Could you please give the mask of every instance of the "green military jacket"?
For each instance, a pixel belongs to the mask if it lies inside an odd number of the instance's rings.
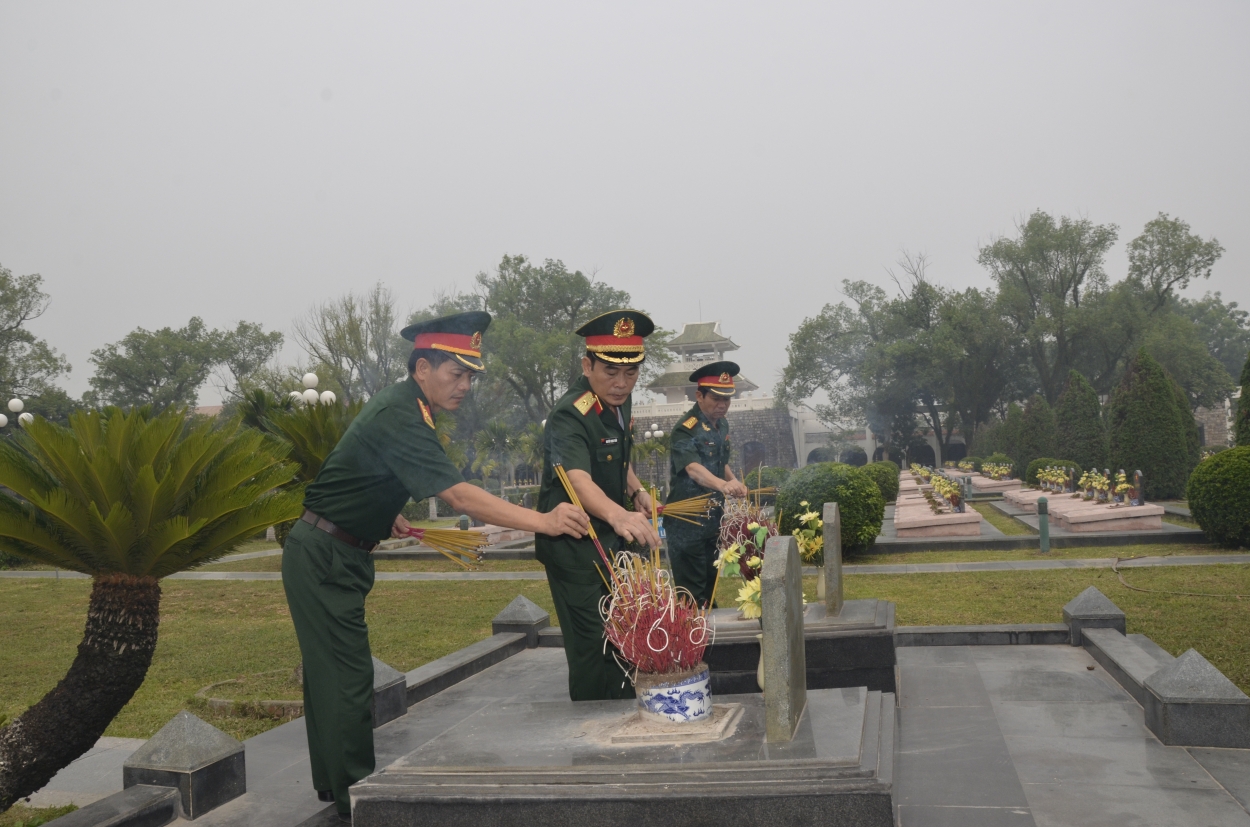
[[[723,417],[714,425],[696,404],[674,427],[670,436],[670,457],[671,475],[668,501],[672,502],[706,494],[710,491],[690,477],[686,469],[691,463],[699,463],[716,477],[723,478],[731,455],[728,420]],[[719,505],[722,501],[721,494],[715,493],[712,501],[718,504],[709,516],[700,521],[700,527],[675,519],[665,521],[666,535],[675,539],[712,536],[718,533],[722,511]]]
[[[554,462],[561,461],[566,471],[579,470],[586,472],[610,500],[626,507],[627,479],[633,442],[632,438],[631,399],[619,408],[619,416],[602,405],[590,389],[589,380],[583,376],[576,381],[552,409],[544,429],[544,464],[538,503],[539,512],[549,512],[559,504],[570,501],[554,470]],[[535,540],[536,559],[547,566],[559,569],[564,580],[587,584],[602,582],[595,568],[600,558],[590,538],[537,534]],[[622,547],[621,539],[604,520],[591,516],[591,522],[608,556]]]
[[[437,436],[431,410],[417,382],[411,376],[376,393],[364,406],[325,461],[313,482],[307,487],[303,506],[362,540],[376,541],[389,537],[394,520],[410,498],[419,501],[439,493],[463,481],[462,475],[449,460]]]

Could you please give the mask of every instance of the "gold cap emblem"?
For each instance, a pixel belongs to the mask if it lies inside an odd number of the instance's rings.
[[[471,347],[476,350],[480,350],[482,342],[482,335],[481,331],[476,331],[471,338]]]
[[[720,374],[719,381],[724,384],[729,384],[732,382],[732,378],[728,372],[724,372]]]
[[[613,335],[618,338],[625,338],[632,337],[635,333],[635,322],[631,319],[626,317],[618,320],[615,324],[613,330]]]

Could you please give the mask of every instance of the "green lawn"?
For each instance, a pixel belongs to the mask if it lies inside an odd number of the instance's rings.
[[[375,562],[375,570],[381,572],[442,572],[465,571],[462,567],[450,560],[443,558],[432,560],[390,560],[380,559]],[[202,567],[200,571],[227,571],[272,572],[281,571],[281,554],[266,557],[218,563]],[[501,572],[514,571],[542,571],[544,566],[533,560],[489,560],[477,565],[477,570]]]
[[[1145,556],[1189,556],[1232,553],[1227,549],[1208,544],[1176,544],[1156,545],[1145,544],[1122,546],[1097,546],[1062,548],[1053,548],[1044,555],[1038,548],[1009,550],[983,550],[969,549],[894,553],[882,552],[845,556],[844,563],[848,565],[867,564],[875,565],[1019,560],[1127,558]]]
[[[1012,517],[1007,516],[988,503],[969,502],[969,503],[988,523],[1007,535],[1027,535],[1036,533],[1030,526]]]
[[[1061,621],[1061,606],[1091,584],[1101,589],[1127,613],[1129,632],[1142,632],[1176,655],[1194,646],[1243,689],[1250,689],[1250,614],[1236,597],[1186,597],[1126,590],[1109,569],[919,575],[862,575],[846,579],[847,598],[875,597],[895,601],[899,625],[931,625]],[[165,581],[160,641],[146,682],[108,730],[109,735],[147,738],[187,704],[187,699],[208,683],[270,670],[294,668],[300,659],[280,583]],[[366,606],[374,654],[404,672],[490,635],[490,619],[519,593],[552,611],[547,584],[539,581],[506,582],[378,582]],[[89,583],[85,581],[0,581],[0,622],[6,630],[6,644],[0,651],[0,712],[15,716],[55,685],[71,662],[83,627]],[[1250,595],[1250,565],[1224,565],[1205,568],[1155,568],[1128,571],[1128,582],[1146,589]],[[213,722],[241,739],[267,729],[277,722],[229,717]],[[807,599],[814,599],[814,577],[804,579]]]
[[[0,814],[0,827],[39,827],[54,819],[79,809],[73,805],[48,808],[32,808],[20,803]]]

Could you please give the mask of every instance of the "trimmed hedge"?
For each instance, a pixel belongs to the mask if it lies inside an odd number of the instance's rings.
[[[899,477],[900,471],[899,466],[888,460],[865,465],[860,470],[870,476],[877,486],[886,502],[893,502],[898,496],[900,484]]]
[[[1220,452],[1199,463],[1188,480],[1187,496],[1191,513],[1207,537],[1212,541],[1226,547],[1250,546],[1250,446],[1244,446]]]
[[[1183,413],[1178,408],[1172,381],[1162,366],[1142,349],[1130,363],[1122,381],[1114,391],[1108,406],[1109,458],[1111,470],[1123,469],[1130,475],[1139,468],[1144,474],[1144,494],[1150,500],[1182,498],[1193,465],[1190,461],[1190,435],[1184,425],[1183,414],[1188,416],[1188,405]]]
[[[982,465],[989,464],[1004,464],[1013,466],[1013,471],[1018,472],[1018,467],[1012,459],[1004,453],[999,452],[995,452],[981,461]]]
[[[800,503],[807,500],[810,509],[821,512],[825,502],[837,502],[840,506],[842,547],[844,552],[866,549],[871,545],[880,532],[884,517],[885,500],[872,477],[861,469],[838,463],[818,463],[793,471],[779,490],[776,507],[782,518],[780,530],[783,535],[791,533],[798,525],[798,516],[806,510]]]
[[[1055,411],[1057,453],[1070,458],[1084,469],[1106,466],[1107,446],[1106,430],[1102,419],[1101,408],[1096,391],[1079,371],[1071,370],[1067,385],[1057,401]]]
[[[1025,474],[1024,481],[1026,485],[1038,485],[1038,471],[1048,467],[1062,467],[1075,470],[1079,476],[1084,470],[1076,463],[1072,461],[1049,458],[1038,458],[1028,464]]]
[[[980,472],[984,460],[977,456],[966,456],[963,461],[967,461],[972,463],[973,471]]]

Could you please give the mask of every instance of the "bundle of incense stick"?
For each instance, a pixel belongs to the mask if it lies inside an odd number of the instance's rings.
[[[692,518],[706,517],[712,505],[711,494],[707,494],[668,503],[658,507],[659,512],[666,518],[673,518],[697,525],[701,523]]]
[[[408,535],[416,539],[426,546],[435,549],[449,559],[468,570],[476,568],[471,564],[485,560],[481,548],[488,544],[487,538],[482,532],[451,529],[425,529],[409,527]]]

